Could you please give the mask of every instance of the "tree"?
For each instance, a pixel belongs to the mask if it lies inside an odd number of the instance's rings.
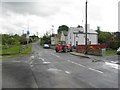
[[[47,44],[51,44],[51,36],[49,35],[44,35],[41,39],[40,45]]]
[[[101,31],[99,26],[97,26],[97,30],[96,31],[98,34],[99,35]]]
[[[112,36],[113,35],[109,32],[105,32],[101,31],[99,26],[98,26],[96,31],[98,34],[98,43],[102,43],[101,44],[103,43],[108,44],[109,42],[109,40]]]
[[[101,31],[98,36],[98,41],[99,43],[103,43],[108,44],[109,42],[110,37],[111,39],[112,34],[109,32],[103,32]]]
[[[61,34],[63,30],[64,31],[68,31],[69,27],[65,25],[61,25],[63,26],[59,26],[58,30],[58,34]]]

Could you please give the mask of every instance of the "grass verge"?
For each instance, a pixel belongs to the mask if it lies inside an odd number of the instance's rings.
[[[32,45],[30,44],[28,45],[20,46],[22,45],[18,46],[15,46],[7,49],[3,49],[2,52],[3,53],[0,53],[2,56],[1,58],[0,56],[0,59],[4,59],[13,58],[21,56],[25,56],[31,53],[32,51]]]
[[[106,54],[107,56],[112,55],[116,55],[117,51],[115,50],[106,50]]]

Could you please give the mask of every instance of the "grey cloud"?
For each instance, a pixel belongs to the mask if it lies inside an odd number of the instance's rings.
[[[11,11],[15,13],[22,14],[31,14],[38,15],[44,17],[56,14],[60,9],[59,8],[59,7],[52,5],[50,5],[46,3],[46,5],[44,2],[44,4],[41,2],[3,2],[2,5],[2,13],[5,14],[6,14],[7,11]]]

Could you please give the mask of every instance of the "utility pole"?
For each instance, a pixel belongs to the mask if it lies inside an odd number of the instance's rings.
[[[53,31],[54,25],[52,25],[52,36],[54,34]]]
[[[87,54],[87,2],[88,4],[87,0],[86,1],[85,9],[86,11],[85,12],[86,18],[85,31],[85,54]]]

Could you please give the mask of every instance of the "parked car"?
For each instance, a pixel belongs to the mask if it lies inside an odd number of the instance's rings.
[[[120,46],[117,50],[117,54],[120,55]]]
[[[44,43],[43,48],[50,48],[49,44],[45,44]]]

